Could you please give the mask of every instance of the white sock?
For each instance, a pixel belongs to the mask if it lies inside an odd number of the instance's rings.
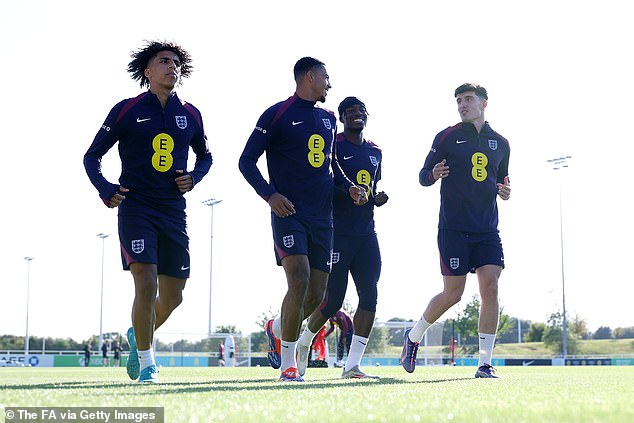
[[[316,333],[314,333],[309,329],[308,324],[307,324],[304,331],[303,332],[297,342],[298,342],[299,345],[306,346],[310,347],[312,343],[313,338],[315,337]]]
[[[496,335],[492,334],[479,333],[479,358],[478,367],[487,364],[491,365],[491,359],[493,351]]]
[[[290,368],[297,368],[296,353],[296,347],[297,341],[293,341],[293,342],[281,340],[281,370],[284,371]]]
[[[273,320],[273,324],[272,327],[273,333],[276,338],[281,338],[281,317],[279,316]]]
[[[422,340],[426,331],[433,324],[428,322],[427,322],[423,316],[421,316],[420,320],[416,323],[409,333],[409,337],[410,341],[420,343]]]
[[[138,352],[140,367],[140,369],[144,369],[149,366],[154,365],[156,365],[155,360],[154,353],[153,349],[143,351],[139,350]]]
[[[346,362],[345,369],[347,371],[354,367],[359,365],[362,357],[364,353],[368,342],[368,338],[362,337],[357,335],[353,335],[351,345],[348,353],[348,357]]]

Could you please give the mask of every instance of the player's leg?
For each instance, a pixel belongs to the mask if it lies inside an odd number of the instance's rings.
[[[494,377],[494,372],[491,366],[493,350],[495,342],[499,313],[498,290],[498,280],[501,273],[501,267],[494,265],[485,265],[477,269],[476,273],[478,277],[481,300],[479,320],[478,326],[479,332],[479,355],[478,370],[475,377]]]
[[[158,329],[168,318],[171,314],[182,302],[185,285],[190,272],[189,238],[186,231],[186,222],[184,218],[175,221],[166,219],[161,222],[161,231],[159,236],[158,263],[158,296],[155,311],[156,318],[154,330]]]
[[[376,234],[360,240],[360,244],[350,268],[350,272],[354,281],[359,300],[358,306],[353,318],[354,331],[349,348],[348,357],[341,377],[348,377],[358,378],[375,377],[366,374],[360,370],[359,366],[369,340],[375,317],[378,295],[378,282],[381,271],[381,260],[380,251]]]
[[[348,271],[351,254],[348,254],[345,243],[341,241],[341,237],[335,237],[335,246],[330,260],[332,267],[331,272],[327,280],[325,297],[319,306],[311,313],[306,326],[298,341],[298,368],[302,376],[305,372],[308,363],[308,354],[312,341],[317,333],[326,322],[336,311],[340,309],[343,303],[347,287],[348,279]]]
[[[154,219],[144,214],[130,215],[124,213],[120,210],[118,221],[123,269],[131,272],[134,281],[135,293],[131,315],[132,325],[126,333],[130,349],[126,367],[128,375],[132,380],[138,380],[140,373],[140,362],[138,353],[140,350],[146,352],[151,350],[155,320],[154,312],[158,287],[157,276],[158,248],[158,232]]]
[[[478,327],[479,331],[479,356],[478,369],[475,376],[486,378],[497,377],[492,366],[492,357],[497,330],[499,314],[498,289],[498,284],[504,264],[504,259],[501,241],[497,232],[482,234],[478,237],[474,237],[473,253],[472,253],[476,275],[478,279],[481,301]]]
[[[296,350],[296,346],[303,319],[303,308],[308,289],[310,276],[310,268],[307,255],[288,255],[282,259],[282,265],[285,271],[287,282],[287,292],[283,300],[281,310],[281,339],[280,343],[281,347],[281,367],[282,371],[281,380],[298,381],[302,381],[297,371]]]
[[[466,234],[454,231],[438,230],[438,245],[440,256],[441,272],[443,276],[443,290],[431,299],[421,317],[411,330],[407,331],[401,356],[401,363],[407,372],[414,372],[418,347],[428,328],[442,316],[447,310],[460,301],[466,285],[466,276],[471,267],[469,259],[469,246]]]
[[[158,280],[159,285],[157,302],[156,300],[155,313],[156,317],[154,330],[157,330],[168,318],[175,309],[182,303],[183,293],[186,283],[186,279],[171,277],[173,276],[159,275]]]
[[[134,328],[133,337],[136,343],[136,349],[138,356],[138,368],[142,372],[138,374],[141,383],[141,374],[146,369],[151,367],[156,368],[152,346],[155,321],[155,315],[156,299],[158,290],[157,275],[157,266],[153,263],[130,263],[130,269],[134,279],[135,287],[135,296],[133,304],[132,316],[133,328]],[[132,344],[129,360],[133,360],[132,353]],[[130,377],[134,376],[128,369]]]

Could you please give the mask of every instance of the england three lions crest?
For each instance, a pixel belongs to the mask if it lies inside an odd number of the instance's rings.
[[[322,118],[324,125],[328,130],[332,129],[332,127],[330,119],[326,118]]]
[[[294,243],[294,236],[292,235],[287,235],[289,236],[284,236],[282,239],[284,247],[289,248],[293,247]]]
[[[187,127],[187,117],[185,116],[175,116],[177,126],[181,129],[186,129]]]
[[[498,141],[494,139],[489,139],[488,142],[489,148],[492,150],[497,150],[498,146]]]
[[[132,240],[131,244],[132,250],[135,254],[138,254],[144,251],[144,239],[140,239],[136,240]]]

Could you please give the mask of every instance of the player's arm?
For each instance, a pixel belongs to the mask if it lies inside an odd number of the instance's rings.
[[[115,121],[121,108],[122,103],[118,103],[110,112],[84,156],[83,161],[85,170],[92,184],[98,191],[100,197],[104,203],[109,207],[116,207],[126,198],[119,192],[124,190],[119,190],[119,185],[111,183],[103,176],[102,171],[101,162],[103,157],[114,145],[118,139],[117,127]]]
[[[500,163],[498,169],[497,186],[498,190],[498,194],[502,200],[509,200],[511,192],[510,182],[508,174],[508,165],[509,161],[510,151],[504,157]]]
[[[295,209],[293,203],[283,195],[275,191],[274,187],[265,180],[257,166],[257,162],[264,152],[270,143],[273,131],[272,128],[272,120],[275,114],[276,108],[269,108],[260,118],[247,142],[239,161],[239,168],[244,177],[254,189],[269,205],[274,213],[279,217],[285,217],[295,213]]]
[[[448,176],[449,172],[449,168],[446,163],[445,154],[440,147],[441,147],[442,132],[437,135],[427,156],[422,169],[419,173],[419,183],[423,186],[432,186],[437,180]]]
[[[192,190],[195,185],[202,180],[209,171],[213,161],[211,152],[210,152],[202,121],[202,117],[196,108],[195,110],[190,110],[191,113],[198,113],[198,119],[195,119],[196,122],[200,122],[200,127],[190,144],[196,157],[195,161],[194,168],[191,172],[182,172],[183,176],[177,176],[175,180],[180,191],[184,193]]]
[[[382,206],[387,202],[389,198],[387,194],[383,191],[377,191],[378,182],[381,180],[381,170],[382,162],[378,162],[378,168],[376,174],[376,178],[374,184],[374,190],[373,194],[374,204],[378,207]]]

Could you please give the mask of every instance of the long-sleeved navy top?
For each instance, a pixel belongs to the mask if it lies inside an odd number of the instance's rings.
[[[497,183],[504,183],[504,178],[508,176],[510,149],[508,141],[489,126],[486,121],[479,134],[473,124],[463,122],[442,131],[436,135],[429,153],[419,174],[420,185],[429,186],[435,182],[432,172],[434,165],[445,159],[449,169],[449,175],[442,179],[440,191],[441,199],[438,228],[468,232],[486,232],[497,231],[498,223],[497,194]]]
[[[346,139],[342,132],[336,136],[335,149],[338,161],[344,173],[350,177],[357,185],[362,186],[368,191],[368,202],[361,206],[355,205],[347,193],[339,190],[335,191],[333,201],[334,231],[336,235],[369,235],[375,233],[374,216],[374,197],[376,193],[376,184],[381,178],[382,150],[371,141],[366,140],[360,145],[351,142]]]
[[[346,191],[353,185],[342,172],[336,160],[332,158],[333,144],[336,132],[336,119],[333,113],[315,106],[316,102],[303,100],[295,94],[289,98],[270,107],[261,116],[247,142],[239,161],[239,168],[245,178],[260,196],[267,201],[274,192],[282,194],[292,202],[298,216],[308,220],[332,225],[332,201],[334,186]],[[257,161],[265,151],[266,155],[269,183],[265,180],[257,166]]]
[[[124,193],[127,205],[119,210],[129,210],[129,203],[146,205],[167,213],[184,214],[185,200],[175,181],[177,169],[191,174],[194,184],[198,183],[208,172],[212,163],[212,157],[208,147],[200,112],[192,105],[180,100],[176,94],[172,95],[163,109],[157,96],[148,91],[134,98],[123,100],[113,107],[84,157],[84,165],[89,178],[98,191],[100,197],[106,205],[121,185],[131,191]],[[118,184],[110,183],[101,173],[101,159],[117,142],[122,169]],[[196,155],[194,170],[187,172],[188,155],[190,146]],[[137,202],[127,202],[127,198],[134,198]]]

